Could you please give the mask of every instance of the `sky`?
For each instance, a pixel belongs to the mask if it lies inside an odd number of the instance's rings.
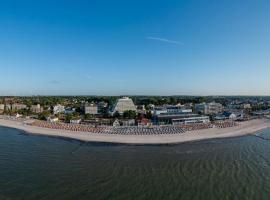
[[[0,2],[0,95],[270,95],[270,1],[256,0],[172,0],[168,1],[162,0],[71,0],[10,0]]]

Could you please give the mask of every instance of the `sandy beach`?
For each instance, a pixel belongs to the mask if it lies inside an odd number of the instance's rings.
[[[19,129],[31,134],[42,135],[57,137],[61,137],[74,139],[83,141],[92,142],[106,142],[111,143],[134,144],[173,144],[191,141],[195,141],[207,139],[218,138],[236,137],[254,133],[264,129],[270,128],[270,120],[264,119],[258,119],[239,123],[239,125],[234,127],[224,128],[214,128],[198,130],[194,131],[189,131],[181,134],[151,135],[117,135],[101,134],[86,132],[77,132],[64,130],[45,128],[27,125],[26,122],[28,121],[20,121],[4,119],[0,119],[0,125],[2,126]]]

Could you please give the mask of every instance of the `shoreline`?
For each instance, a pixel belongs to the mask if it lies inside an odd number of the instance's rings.
[[[253,134],[259,131],[270,128],[270,120],[266,119],[259,119],[242,122],[237,126],[225,128],[216,128],[204,129],[192,131],[188,131],[184,133],[178,134],[172,134],[150,135],[113,135],[97,133],[70,131],[66,130],[45,128],[35,126],[31,126],[24,123],[24,121],[19,121],[4,119],[0,119],[0,126],[18,129],[24,131],[28,134],[48,136],[56,137],[61,138],[73,139],[85,142],[110,143],[119,144],[142,145],[146,145],[177,144],[187,142],[197,141],[210,139],[225,138],[238,137],[246,135]]]

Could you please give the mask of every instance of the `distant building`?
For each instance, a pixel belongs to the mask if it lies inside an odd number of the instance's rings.
[[[228,120],[226,119],[235,120],[240,120],[244,119],[244,113],[242,112],[230,112],[226,111],[221,114],[216,115],[214,118],[216,120]]]
[[[252,112],[252,115],[259,116],[270,115],[270,109],[266,110],[264,110],[256,111]]]
[[[84,113],[86,114],[97,115],[98,113],[98,106],[96,104],[90,103],[92,104],[86,104],[84,107]]]
[[[167,109],[167,113],[192,113],[192,109],[187,109],[183,106],[176,105],[178,106],[168,106]]]
[[[5,98],[4,99],[5,104],[12,104],[14,102],[14,98],[7,98],[9,97]]]
[[[4,112],[5,106],[4,104],[0,104],[0,114],[2,114]]]
[[[30,110],[32,113],[39,113],[43,112],[43,107],[39,106],[41,105],[39,104],[35,105],[31,105]]]
[[[64,114],[72,114],[76,112],[76,109],[74,108],[65,108]]]
[[[11,110],[18,110],[25,109],[28,107],[24,104],[14,103],[16,104],[12,104],[11,108],[13,109]]]
[[[202,123],[209,123],[210,121],[209,116],[190,116],[188,117],[179,118],[175,119],[172,119],[172,124],[175,125],[187,124]]]
[[[107,112],[108,104],[107,102],[102,101],[97,104],[98,109],[97,113],[99,114],[106,113]]]
[[[164,114],[168,112],[166,108],[164,107],[155,107],[152,113],[153,115],[157,115]]]
[[[229,104],[228,107],[230,109],[251,109],[251,104],[247,103],[240,103],[238,104]]]
[[[183,107],[185,106],[175,105],[177,106],[167,106],[159,107],[155,107],[153,113],[151,114],[157,115],[169,113],[167,114],[185,114],[192,113],[192,109],[188,108]]]
[[[123,97],[123,98],[118,99],[115,105],[114,106],[112,113],[113,114],[117,112],[120,114],[123,114],[125,110],[126,111],[131,110],[131,111],[135,111],[137,112],[136,106],[134,104],[132,100],[133,99],[131,99],[127,97]]]
[[[81,119],[71,119],[70,122],[72,124],[80,124],[81,123]]]
[[[214,102],[210,102],[212,103],[205,103],[195,104],[195,111],[196,113],[207,114],[216,114],[222,112],[223,110],[224,109],[222,104]]]
[[[181,124],[198,123],[205,123],[210,121],[209,116],[203,116],[198,114],[190,113],[165,113],[158,115],[154,115],[153,120],[154,124],[160,125],[173,124]]]
[[[55,114],[64,113],[65,111],[65,106],[60,105],[59,103],[57,106],[56,104],[53,108],[53,113]]]
[[[48,116],[47,121],[51,123],[56,122],[58,122],[60,120],[56,117],[49,117]]]
[[[208,108],[206,109],[208,109],[206,114],[216,114],[222,112],[224,108],[222,104],[214,102],[209,103],[207,104]]]
[[[119,127],[120,125],[120,123],[118,119],[116,119],[113,123],[113,127]]]

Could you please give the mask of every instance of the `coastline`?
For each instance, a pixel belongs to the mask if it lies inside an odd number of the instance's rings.
[[[39,135],[58,137],[73,139],[88,142],[93,142],[110,143],[142,145],[152,144],[174,144],[195,141],[218,138],[224,138],[237,137],[255,133],[264,129],[270,128],[270,120],[264,119],[259,119],[242,122],[240,122],[238,126],[225,128],[216,128],[204,129],[193,131],[189,131],[181,134],[147,135],[113,135],[96,133],[71,131],[56,129],[45,128],[33,126],[28,125],[22,121],[9,120],[5,119],[0,119],[0,126],[2,126],[22,130],[30,134]]]

